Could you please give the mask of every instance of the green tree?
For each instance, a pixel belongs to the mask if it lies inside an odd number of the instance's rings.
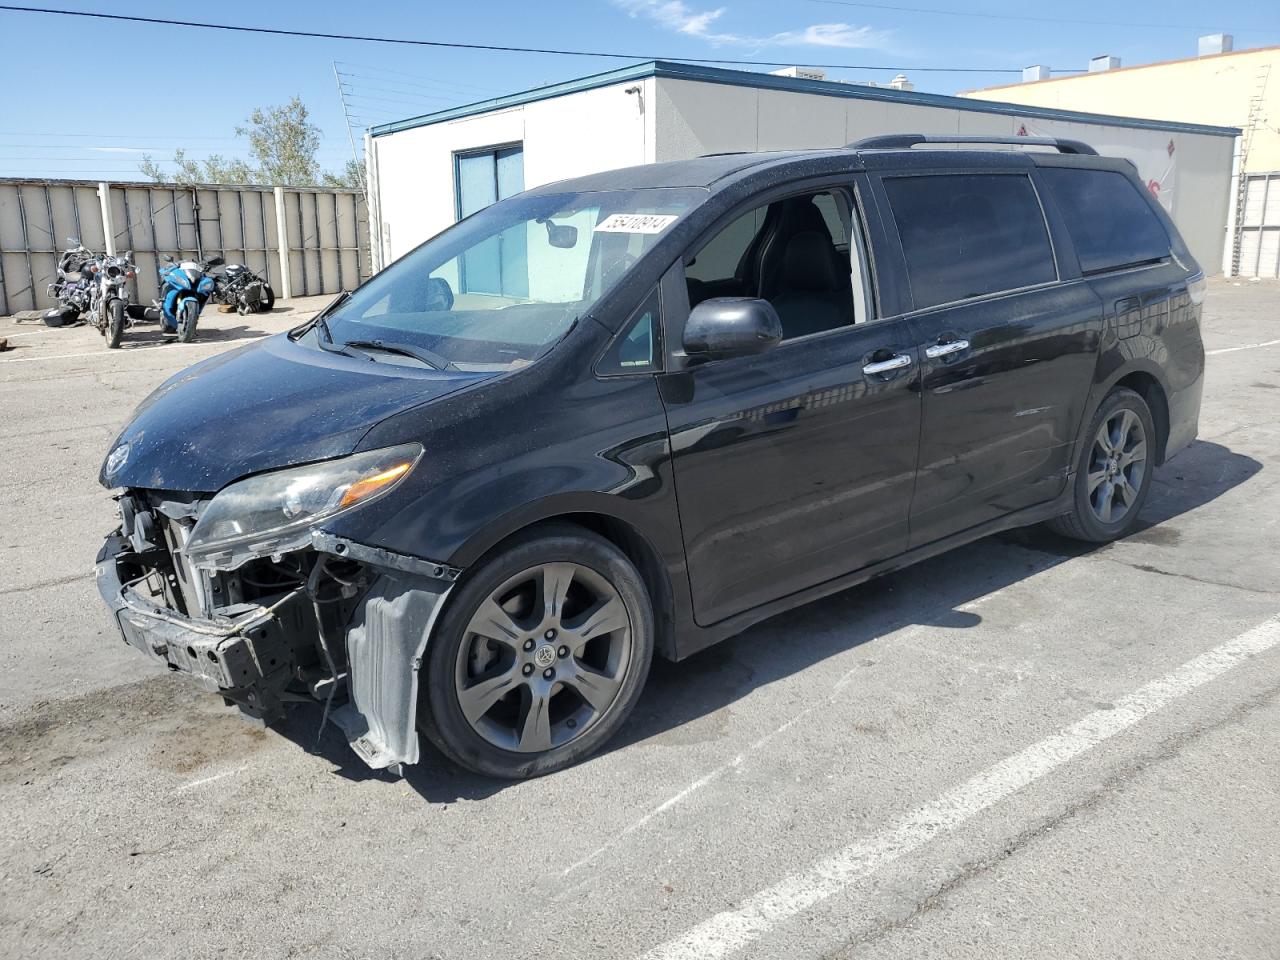
[[[235,135],[248,138],[250,154],[257,163],[260,182],[274,185],[291,186],[312,186],[319,182],[319,168],[316,158],[320,142],[320,129],[309,120],[309,112],[298,96],[294,97],[284,106],[254,109],[248,119],[248,126],[237,126]]]
[[[224,160],[220,155],[212,155],[203,162],[186,158],[184,150],[178,148],[175,152],[174,162],[178,168],[176,172],[165,172],[155,163],[150,155],[144,154],[140,169],[143,174],[156,182],[174,182],[189,186],[201,184],[252,184],[258,182],[256,171],[239,158]]]
[[[140,172],[155,182],[175,182],[186,185],[202,184],[250,184],[303,187],[318,186],[363,189],[363,168],[355,161],[348,161],[340,172],[321,171],[317,158],[320,141],[320,128],[310,121],[308,109],[298,96],[294,96],[286,105],[254,109],[247,119],[247,125],[235,127],[236,136],[246,138],[251,162],[238,158],[227,159],[215,154],[202,161],[187,159],[184,149],[175,151],[173,162],[178,169],[174,173],[163,171],[150,155],[144,154]]]
[[[353,159],[346,162],[342,171],[338,172],[325,171],[322,175],[322,185],[327,187],[363,190],[365,170],[363,164]]]

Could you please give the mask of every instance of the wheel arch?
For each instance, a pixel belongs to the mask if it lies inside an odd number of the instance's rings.
[[[1165,462],[1170,430],[1170,415],[1166,388],[1154,374],[1145,370],[1133,370],[1119,377],[1112,383],[1103,396],[1108,395],[1117,388],[1125,388],[1130,389],[1142,396],[1151,412],[1157,434],[1155,465],[1160,466]]]
[[[1171,427],[1167,385],[1159,368],[1153,363],[1129,364],[1115,371],[1096,388],[1081,427],[1083,432],[1105,399],[1117,388],[1130,389],[1142,396],[1151,411],[1157,435],[1155,465],[1160,466],[1165,462]]]
[[[465,570],[482,564],[517,538],[527,536],[545,527],[573,526],[600,536],[619,549],[635,566],[647,588],[653,605],[655,632],[655,652],[667,659],[676,660],[675,598],[668,569],[657,546],[631,521],[612,508],[614,498],[602,495],[603,501],[580,502],[576,497],[554,497],[501,519],[471,538],[453,557],[451,562]]]

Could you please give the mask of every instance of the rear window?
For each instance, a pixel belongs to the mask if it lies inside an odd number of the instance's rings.
[[[1138,187],[1130,178],[1118,172],[1084,169],[1045,167],[1041,172],[1059,208],[1077,249],[1082,271],[1090,274],[1157,261],[1170,256],[1170,238]]]
[[[1054,281],[1058,275],[1042,209],[1030,178],[1020,174],[958,174],[887,178],[884,183],[902,244],[916,309]]]

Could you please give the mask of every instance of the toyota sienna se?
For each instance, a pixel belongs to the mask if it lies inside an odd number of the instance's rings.
[[[198,363],[160,385],[109,449],[99,479],[116,493],[121,523],[98,555],[97,582],[126,642],[261,720],[276,721],[291,700],[319,700],[364,762],[381,769],[419,760],[419,730],[458,765],[501,778],[544,775],[594,753],[620,728],[640,696],[653,656],[679,660],[764,618],[1005,528],[1041,522],[1082,541],[1109,541],[1135,529],[1157,467],[1195,439],[1201,398],[1203,273],[1130,164],[1069,141],[1017,141],[1038,149],[928,149],[934,138],[905,134],[823,151],[725,155],[618,170],[540,187],[491,205],[426,242],[294,330]]]

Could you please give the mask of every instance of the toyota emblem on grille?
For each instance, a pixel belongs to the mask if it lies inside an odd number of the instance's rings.
[[[105,467],[105,472],[107,476],[112,476],[120,470],[128,459],[130,452],[130,445],[127,441],[116,446],[109,454],[106,460]]]

